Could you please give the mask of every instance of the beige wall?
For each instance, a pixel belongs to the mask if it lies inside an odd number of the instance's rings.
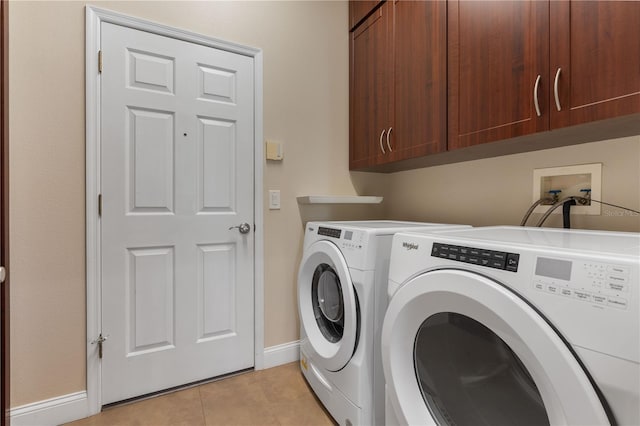
[[[467,223],[476,226],[499,225],[518,225],[532,202],[533,180],[533,169],[591,163],[602,163],[602,201],[640,210],[640,135],[618,139],[452,164],[390,174],[389,191],[386,195],[387,213],[393,218],[441,222]],[[613,207],[602,206],[602,214],[598,216],[572,215],[572,226],[577,228],[628,231],[640,232],[640,215],[628,213]],[[562,215],[553,215],[545,222],[545,226],[562,227]],[[527,224],[534,225],[541,215],[532,215]]]
[[[19,2],[10,4],[10,72],[12,307],[12,395],[12,407],[85,389],[85,368],[84,95],[84,2]],[[295,199],[296,195],[325,194],[349,194],[372,190],[370,182],[378,178],[348,173],[348,39],[346,2],[101,2],[91,3],[100,7],[263,49],[264,57],[264,137],[284,142],[284,162],[266,164],[264,177],[265,189],[282,189],[282,210],[265,212],[265,343],[266,347],[298,339],[295,284],[304,220],[381,215],[381,209],[365,210],[356,208],[330,209],[321,206],[299,209]]]
[[[530,203],[532,168],[593,162],[603,162],[603,199],[639,209],[640,137],[447,165],[389,175],[348,172],[348,43],[346,2],[143,2],[92,2],[104,8],[264,49],[264,138],[284,142],[285,161],[265,165],[264,190],[282,189],[282,210],[265,212],[265,346],[271,346],[298,339],[295,283],[305,220],[390,217],[394,218],[479,224],[517,223]],[[12,396],[12,407],[85,389],[84,76],[84,2],[12,2],[10,8],[10,72],[12,307]],[[294,198],[300,194],[385,194],[382,206],[298,206]],[[631,215],[576,218],[576,226],[638,231],[640,219]]]

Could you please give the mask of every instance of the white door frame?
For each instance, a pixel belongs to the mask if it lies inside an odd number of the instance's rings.
[[[98,52],[101,46],[100,29],[102,21],[235,53],[253,58],[254,62],[254,219],[255,226],[254,269],[254,369],[264,369],[264,261],[263,246],[264,240],[263,223],[263,147],[262,140],[263,118],[263,76],[262,50],[225,41],[99,8],[86,6],[86,15],[86,171],[86,297],[87,393],[90,415],[97,413],[101,410],[102,403],[101,386],[101,365],[95,345],[91,343],[101,332],[101,263],[100,218],[98,214],[98,196],[101,186],[100,125],[100,75],[98,71]]]

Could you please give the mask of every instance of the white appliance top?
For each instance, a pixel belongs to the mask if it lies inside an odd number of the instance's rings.
[[[450,230],[434,231],[439,235],[445,235],[450,237],[505,244],[527,246],[538,246],[586,252],[594,252],[599,254],[626,255],[636,254],[640,256],[640,233],[580,230],[572,229],[538,228],[507,226],[496,226],[494,227],[472,228]]]
[[[315,222],[316,225],[329,227],[361,229],[367,231],[371,231],[376,234],[395,234],[400,230],[411,231],[412,228],[424,228],[450,226],[459,226],[452,224],[430,223],[403,221],[381,220],[374,220],[370,221],[341,221]]]

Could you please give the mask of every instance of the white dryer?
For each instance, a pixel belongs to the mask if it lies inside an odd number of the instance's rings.
[[[392,237],[395,232],[411,230],[420,231],[461,228],[457,225],[386,221],[363,221],[359,222],[309,222],[306,227],[303,256],[298,274],[298,299],[301,331],[300,348],[300,366],[306,379],[320,400],[338,423],[344,425],[379,425],[384,423],[384,386],[380,350],[380,332],[387,301],[388,268]]]
[[[382,355],[387,395],[386,424],[526,425],[563,424],[573,425],[640,424],[640,313],[639,308],[640,234],[514,227],[487,227],[422,235],[406,233],[395,235],[390,262],[389,303],[382,331]]]

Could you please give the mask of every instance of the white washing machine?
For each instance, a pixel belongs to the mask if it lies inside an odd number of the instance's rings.
[[[300,356],[301,371],[318,397],[336,421],[343,425],[379,425],[384,423],[384,386],[380,350],[380,332],[387,301],[388,268],[392,237],[395,232],[411,230],[421,231],[462,227],[457,225],[386,221],[364,221],[360,222],[309,222],[306,227],[303,256],[298,274],[298,300],[301,323]]]
[[[390,263],[389,304],[382,331],[382,358],[386,385],[386,424],[531,425],[571,425],[640,424],[640,314],[639,310],[640,234],[514,227],[488,227],[435,233],[431,235],[397,234],[394,238]]]

